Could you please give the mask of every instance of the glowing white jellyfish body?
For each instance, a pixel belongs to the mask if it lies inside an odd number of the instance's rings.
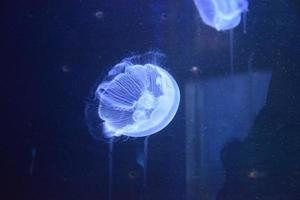
[[[227,30],[235,28],[240,22],[241,20],[241,13],[242,13],[248,10],[248,1],[246,0],[194,0],[195,4],[200,15],[204,23],[214,28],[218,31],[223,30]]]
[[[178,108],[180,99],[180,94],[178,86],[176,82],[173,78],[167,71],[155,64],[147,63],[134,63],[139,60],[135,57],[133,58],[125,59],[120,63],[115,66],[109,71],[108,76],[109,80],[103,81],[97,88],[95,93],[99,103],[98,110],[98,115],[103,121],[103,131],[106,137],[122,136],[141,137],[151,135],[159,131],[169,124],[173,118]]]

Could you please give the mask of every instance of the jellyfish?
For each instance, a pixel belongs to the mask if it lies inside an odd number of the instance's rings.
[[[114,139],[123,136],[133,138],[145,137],[144,144],[144,188],[146,188],[147,176],[146,177],[147,167],[148,143],[149,136],[154,134],[160,131],[168,125],[174,117],[178,109],[180,98],[180,92],[176,82],[169,72],[160,66],[160,60],[164,57],[163,54],[156,52],[150,52],[143,54],[126,58],[112,68],[104,80],[98,84],[93,92],[94,99],[86,105],[85,114],[87,125],[92,136],[98,139],[104,138],[109,140],[109,146],[108,150],[109,154],[109,199],[112,199],[113,147]]]
[[[95,96],[98,102],[97,110],[98,118],[102,120],[101,125],[98,123],[98,130],[100,133],[99,127],[102,127],[103,133],[106,138],[122,136],[137,137],[142,137],[154,134],[161,130],[169,124],[175,115],[179,105],[180,97],[179,87],[173,77],[164,69],[156,64],[159,54],[157,53],[148,53],[147,55],[137,56],[124,59],[110,70],[105,80],[98,85],[95,91]]]
[[[234,28],[240,23],[241,19],[241,15],[242,13],[247,11],[248,7],[248,1],[246,0],[194,0],[195,4],[200,15],[202,19],[205,24],[214,28],[218,31],[225,30],[229,30]]]
[[[234,28],[240,23],[241,19],[241,14],[244,13],[243,22],[243,33],[246,34],[246,13],[248,10],[248,0],[193,0],[196,6],[202,20],[208,26],[212,27],[218,31],[222,31],[229,30],[229,48],[230,56],[229,54],[230,75],[233,76],[234,72]]]

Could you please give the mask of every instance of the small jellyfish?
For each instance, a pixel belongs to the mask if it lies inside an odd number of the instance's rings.
[[[98,11],[95,12],[94,15],[97,19],[102,19],[104,15],[103,11],[98,10]]]
[[[241,20],[241,15],[242,13],[247,11],[248,7],[248,1],[246,0],[194,0],[195,4],[200,15],[204,23],[214,28],[218,31],[223,30],[227,30],[235,28],[240,22]]]
[[[64,65],[61,67],[62,71],[66,73],[71,71],[72,69],[73,68],[69,65]]]
[[[159,53],[152,52],[139,56],[134,56],[123,60],[112,68],[108,73],[106,79],[99,84],[94,92],[95,96],[94,104],[88,104],[85,111],[89,129],[92,135],[98,137],[102,131],[106,139],[118,136],[142,137],[154,134],[161,130],[169,124],[175,115],[179,105],[180,98],[180,94],[178,86],[176,82],[170,74],[156,62],[163,56]]]

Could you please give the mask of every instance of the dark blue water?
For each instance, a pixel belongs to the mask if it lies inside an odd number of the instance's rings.
[[[300,200],[300,111],[299,107],[300,69],[299,22],[300,4],[295,0],[249,0],[249,11],[247,15],[247,34],[243,34],[243,24],[234,29],[233,48],[233,71],[230,67],[230,53],[229,32],[218,32],[203,24],[192,0],[145,1],[141,0],[97,0],[49,1],[17,0],[2,2],[1,11],[1,86],[3,107],[0,155],[1,159],[1,199],[56,200],[65,199],[80,200],[109,199],[109,148],[107,142],[95,140],[89,133],[84,115],[84,108],[91,99],[91,91],[113,65],[126,57],[158,49],[167,56],[163,65],[177,81],[181,92],[181,100],[178,112],[172,122],[163,130],[148,139],[147,160],[139,156],[144,150],[144,139],[119,138],[114,142],[111,199],[184,200]],[[147,188],[144,187],[144,169],[143,162],[147,164]]]

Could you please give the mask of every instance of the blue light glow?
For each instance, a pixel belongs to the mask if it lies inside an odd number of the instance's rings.
[[[194,0],[195,4],[200,15],[204,23],[214,28],[218,31],[223,30],[227,30],[235,28],[240,22],[241,20],[241,14],[242,12],[246,12],[248,8],[248,1],[246,0]]]
[[[179,105],[180,98],[180,94],[178,86],[176,82],[170,74],[164,69],[157,65],[157,54],[153,53],[149,53],[145,56],[136,56],[129,58],[123,60],[109,71],[107,79],[99,84],[95,92],[96,97],[98,101],[98,116],[103,120],[102,125],[105,137],[113,137],[123,135],[133,137],[141,137],[154,134],[168,125],[175,115]]]

